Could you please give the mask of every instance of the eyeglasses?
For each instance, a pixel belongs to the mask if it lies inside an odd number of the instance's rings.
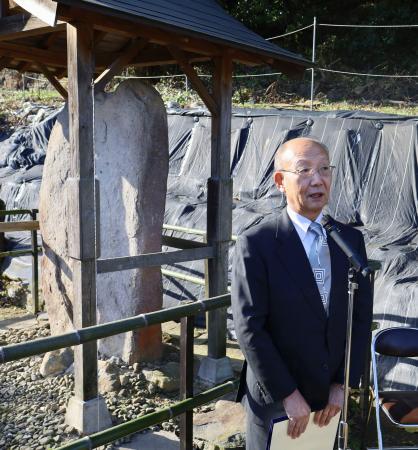
[[[315,173],[318,173],[321,177],[326,178],[331,176],[333,169],[335,169],[335,166],[329,165],[325,166],[322,166],[316,169],[312,168],[303,168],[292,171],[292,170],[279,169],[276,171],[292,173],[295,174],[301,178],[307,179],[313,177]]]

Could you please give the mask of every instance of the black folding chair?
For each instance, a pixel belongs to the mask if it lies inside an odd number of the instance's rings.
[[[377,434],[378,440],[378,450],[418,450],[418,446],[409,447],[384,447],[383,442],[380,415],[382,411],[392,424],[398,428],[413,430],[418,430],[418,390],[388,391],[380,391],[378,384],[378,373],[377,354],[392,357],[418,357],[418,328],[400,328],[398,327],[385,329],[377,333],[372,341],[371,352],[373,379],[373,392],[375,401]]]

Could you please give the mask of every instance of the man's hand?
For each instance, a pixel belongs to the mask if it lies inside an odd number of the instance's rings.
[[[344,387],[339,384],[333,383],[330,387],[329,400],[327,405],[322,411],[317,411],[314,415],[314,423],[321,427],[323,426],[327,426],[332,418],[341,411],[344,401]]]
[[[311,410],[304,398],[301,394],[297,388],[295,391],[283,400],[283,405],[287,414],[289,418],[287,433],[292,439],[298,438],[301,434],[305,431],[309,421],[309,417]]]

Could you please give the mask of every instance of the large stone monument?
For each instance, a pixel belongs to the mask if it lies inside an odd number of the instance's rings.
[[[99,188],[100,208],[99,216],[100,230],[96,237],[100,242],[100,258],[109,258],[157,252],[161,251],[161,239],[164,214],[168,166],[168,137],[166,111],[160,96],[154,88],[137,80],[130,80],[122,83],[114,93],[99,93],[95,95],[94,116],[95,173]],[[40,224],[44,247],[44,255],[41,262],[42,274],[42,289],[53,335],[73,329],[72,263],[68,255],[71,221],[69,216],[68,181],[70,174],[70,154],[68,128],[68,113],[66,107],[59,117],[50,137],[43,175],[40,197]],[[162,308],[162,284],[160,267],[116,272],[97,275],[97,322],[102,323]],[[99,351],[106,356],[118,356],[128,362],[158,358],[161,354],[161,327],[155,326],[143,330],[127,333],[104,339],[99,342]]]

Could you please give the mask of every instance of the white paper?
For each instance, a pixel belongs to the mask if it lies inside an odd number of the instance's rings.
[[[311,412],[309,423],[304,433],[296,439],[293,439],[287,435],[288,419],[282,420],[274,423],[271,438],[270,446],[267,447],[267,450],[333,450],[334,445],[340,419],[340,415],[338,414],[332,418],[328,426],[320,427],[313,423],[314,412]]]

